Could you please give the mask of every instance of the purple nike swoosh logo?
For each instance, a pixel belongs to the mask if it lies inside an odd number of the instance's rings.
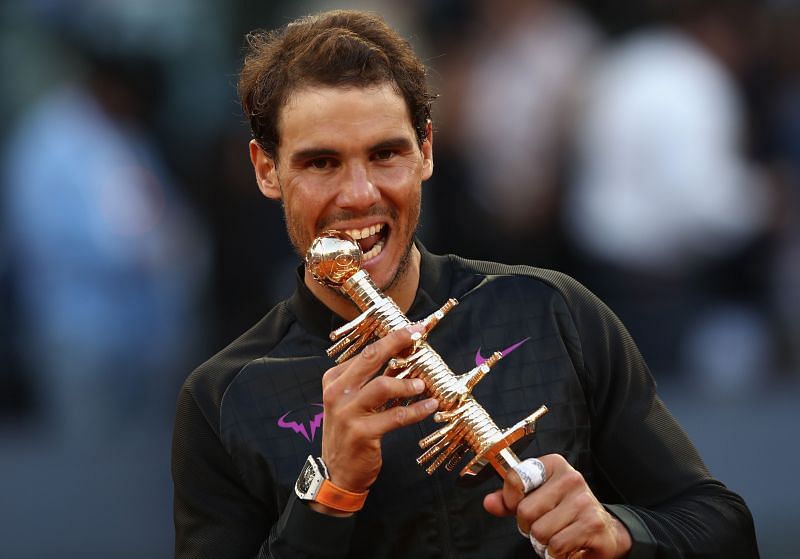
[[[526,342],[530,340],[530,337],[528,337],[512,345],[505,349],[500,352],[504,358],[508,356],[508,355]],[[486,362],[488,358],[484,358],[481,354],[481,349],[480,346],[475,355],[475,360],[476,366],[480,366]]]

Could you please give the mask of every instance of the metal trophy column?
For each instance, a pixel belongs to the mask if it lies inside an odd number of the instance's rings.
[[[476,475],[489,463],[502,477],[521,461],[509,447],[522,437],[534,433],[537,420],[549,411],[544,405],[508,429],[501,430],[471,394],[472,389],[503,356],[496,351],[486,362],[463,374],[456,375],[426,340],[427,335],[458,302],[450,298],[440,309],[420,322],[425,325],[424,333],[417,334],[410,353],[390,359],[389,366],[398,378],[420,378],[425,382],[426,390],[422,397],[435,397],[439,402],[439,409],[433,420],[445,425],[419,442],[424,452],[416,460],[421,465],[429,463],[426,470],[431,475],[442,463],[449,472],[471,451],[475,456],[460,470],[460,475]],[[351,299],[363,313],[329,335],[335,343],[326,352],[332,357],[338,354],[337,363],[343,362],[357,354],[372,338],[384,336],[392,331],[410,326],[411,322],[393,301],[379,290],[365,270],[361,269],[362,253],[357,243],[346,234],[336,231],[327,231],[314,240],[306,255],[306,266],[314,278],[324,285],[337,288]],[[387,407],[400,404],[396,401],[387,403]]]

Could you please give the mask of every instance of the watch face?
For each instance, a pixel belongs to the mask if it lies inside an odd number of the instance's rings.
[[[310,462],[306,462],[296,482],[296,489],[301,493],[306,493],[308,492],[316,473],[313,464]]]

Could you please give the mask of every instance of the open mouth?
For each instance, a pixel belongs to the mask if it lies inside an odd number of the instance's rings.
[[[365,262],[379,255],[382,250],[385,243],[388,231],[384,222],[360,229],[348,229],[343,231],[356,241],[361,249],[363,254],[363,261]]]

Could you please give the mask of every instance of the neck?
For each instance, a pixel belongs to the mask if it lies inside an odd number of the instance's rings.
[[[421,256],[417,247],[412,245],[408,264],[402,276],[392,286],[385,290],[384,294],[392,298],[401,310],[406,314],[414,300],[419,285]],[[332,311],[346,320],[353,320],[361,311],[348,298],[332,288],[325,287],[314,280],[309,271],[305,269],[304,276],[304,282],[314,296]]]

